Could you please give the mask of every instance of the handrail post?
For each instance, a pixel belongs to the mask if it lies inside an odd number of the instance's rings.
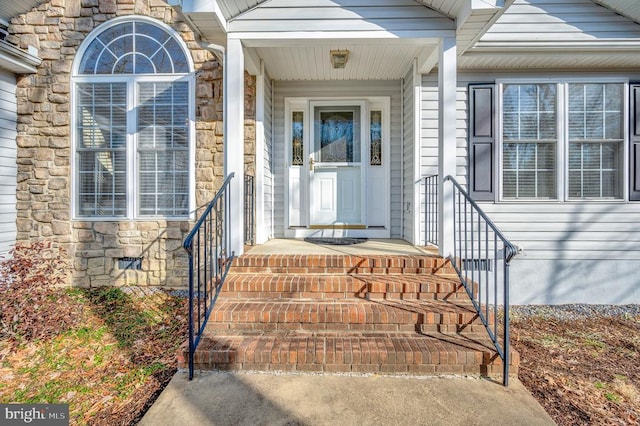
[[[452,241],[454,250],[450,258],[451,262],[494,346],[503,363],[503,384],[507,387],[509,382],[510,344],[509,290],[510,286],[509,276],[511,259],[517,255],[516,247],[503,235],[478,205],[452,176],[446,176],[443,182],[449,181],[452,185],[451,192],[453,200],[453,207],[454,217]],[[488,269],[484,271],[487,279],[482,280],[482,268],[489,268],[490,263],[494,265],[493,289],[489,287]],[[499,338],[499,301],[502,301],[503,315],[502,330],[502,344]],[[498,260],[502,260],[503,266],[502,288],[499,287],[498,275],[499,271]],[[489,247],[490,234],[493,236],[493,262],[490,262]],[[484,241],[481,230],[484,221]],[[493,295],[491,302],[488,298],[490,291]],[[483,241],[485,246],[485,253],[483,254],[482,247]],[[481,299],[480,294],[485,294],[485,301]],[[474,228],[476,221],[477,216],[477,234]],[[502,290],[502,300],[498,296]],[[464,202],[464,209],[460,206]],[[502,249],[498,250],[501,243]]]
[[[504,305],[503,310],[504,326],[504,349],[503,372],[503,384],[506,388],[509,383],[510,346],[510,328],[509,305],[509,277],[510,261],[505,260],[504,265]]]
[[[195,350],[194,343],[194,308],[192,302],[194,298],[193,277],[193,244],[190,245],[190,250],[187,250],[189,254],[189,322],[188,327],[189,349],[188,365],[189,371],[189,380],[192,380],[194,371],[194,362],[192,354]]]
[[[234,252],[230,252],[230,196],[229,184],[235,173],[231,173],[225,179],[221,187],[200,217],[184,241],[183,246],[188,255],[189,269],[189,292],[188,356],[189,380],[193,379],[194,371],[194,355],[211,312],[216,301],[234,257]],[[195,303],[198,303],[196,317]],[[215,239],[215,247],[212,246]],[[197,292],[195,286],[197,280]]]

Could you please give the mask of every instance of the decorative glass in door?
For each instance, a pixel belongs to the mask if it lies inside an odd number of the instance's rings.
[[[313,152],[310,153],[310,177],[311,181],[310,214],[310,222],[312,226],[338,225],[343,227],[362,226],[361,199],[362,189],[361,146],[362,148],[361,119],[361,106],[315,106],[314,114]]]

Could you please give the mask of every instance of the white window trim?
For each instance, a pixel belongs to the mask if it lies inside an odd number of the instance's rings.
[[[78,51],[72,68],[70,105],[71,153],[70,157],[71,181],[71,220],[86,221],[110,221],[133,220],[137,221],[172,220],[193,220],[197,209],[195,197],[196,180],[195,175],[195,143],[196,139],[195,130],[195,85],[196,81],[192,59],[186,44],[174,29],[163,23],[144,16],[127,16],[113,19],[99,26],[92,31],[91,35],[84,40]],[[134,108],[138,91],[137,82],[177,82],[186,81],[189,85],[188,136],[189,186],[188,214],[171,216],[167,215],[138,215],[137,208],[139,194],[136,189],[138,176],[137,163],[137,119]],[[127,91],[126,180],[127,195],[125,216],[83,216],[78,214],[77,139],[76,88],[78,83],[126,83]],[[179,44],[186,56],[189,68],[189,74],[132,74],[92,75],[78,74],[79,67],[87,48],[95,38],[107,29],[121,23],[134,21],[150,23],[161,27],[169,33]]]
[[[497,189],[495,202],[506,204],[554,204],[561,203],[576,204],[581,203],[614,204],[629,203],[629,146],[629,77],[599,77],[595,76],[580,78],[538,78],[496,79],[495,101],[497,153],[496,157],[497,165],[494,177]],[[569,169],[568,164],[569,152],[569,129],[567,124],[569,119],[567,86],[572,83],[589,83],[598,84],[617,83],[623,85],[623,127],[622,184],[622,197],[618,199],[610,198],[587,198],[583,199],[569,198]],[[556,180],[557,190],[557,199],[529,198],[524,199],[504,198],[503,192],[503,89],[504,84],[557,84],[557,104],[557,161]]]

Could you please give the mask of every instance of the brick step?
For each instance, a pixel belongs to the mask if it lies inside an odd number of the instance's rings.
[[[426,375],[445,374],[498,375],[502,373],[502,363],[484,334],[472,335],[400,333],[382,334],[358,333],[284,333],[250,334],[243,332],[203,336],[194,358],[195,369],[326,372],[340,372],[405,373]],[[513,350],[511,360],[511,374],[517,374],[518,354]],[[187,354],[183,347],[179,360],[179,368],[186,367]]]
[[[380,275],[376,274],[362,275],[289,274],[280,274],[258,273],[252,274],[236,273],[233,268],[228,276],[222,290],[226,297],[267,298],[304,298],[339,299],[356,297],[370,299],[417,299],[436,300],[467,299],[465,291],[458,279],[435,275]]]
[[[329,300],[291,300],[225,299],[219,300],[211,314],[205,333],[223,330],[250,330],[281,331],[285,330],[314,331],[322,330],[331,331],[408,332],[412,331],[431,332],[464,332],[479,333],[485,330],[471,303],[443,301],[370,301],[357,299],[333,301]]]
[[[261,254],[252,255],[248,253],[234,259],[232,269],[236,274],[241,273],[309,274],[424,274],[455,275],[455,271],[448,260],[437,256],[389,255],[296,255]]]

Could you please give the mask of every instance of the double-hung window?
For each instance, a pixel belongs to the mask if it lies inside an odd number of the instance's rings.
[[[541,82],[506,82],[496,86],[492,84],[475,84],[470,86],[470,134],[469,138],[470,188],[472,195],[481,200],[524,201],[625,200],[625,160],[627,105],[625,101],[626,82],[582,82],[557,80]],[[639,191],[638,167],[630,167],[631,191]],[[630,164],[639,163],[637,153],[629,153]],[[499,166],[498,173],[493,173],[494,158]],[[493,117],[497,118],[495,128],[498,136],[494,137]],[[493,185],[494,178],[499,178],[499,185]],[[494,187],[499,188],[500,193],[496,196]]]
[[[619,84],[568,83],[568,128],[569,139],[568,156],[568,186],[570,199],[622,199],[623,178],[622,165],[624,144],[623,117],[623,86]]]
[[[503,157],[502,178],[503,198],[508,199],[553,199],[557,198],[556,178],[557,128],[557,86],[553,84],[505,84],[503,90],[503,117],[502,121]]]
[[[127,218],[162,217],[187,217],[191,208],[192,192],[192,165],[193,87],[192,67],[183,45],[171,29],[148,19],[119,19],[96,30],[97,34],[88,39],[74,74],[74,200],[76,217]]]

